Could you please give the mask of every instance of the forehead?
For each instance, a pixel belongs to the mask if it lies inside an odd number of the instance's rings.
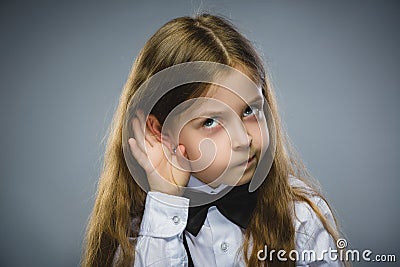
[[[251,87],[233,90],[216,85],[211,85],[206,94],[198,98],[194,98],[187,101],[183,106],[183,112],[177,112],[179,118],[188,121],[195,118],[204,116],[208,117],[221,115],[224,114],[231,114],[235,113],[239,115],[247,105],[251,105],[257,103],[263,103],[263,97],[261,88]]]
[[[208,98],[211,100],[219,100],[217,101],[205,101],[205,103],[210,102],[214,103],[219,101],[230,106],[234,106],[240,104],[240,105],[245,104],[250,104],[255,101],[263,99],[262,89],[259,87],[246,87],[238,88],[232,89],[234,88],[228,88],[217,85],[211,85],[207,92],[203,97]]]
[[[256,101],[263,101],[263,97],[262,88],[256,84],[246,75],[242,72],[236,69],[232,69],[220,75],[209,84],[204,92],[199,95],[189,99],[175,108],[171,115],[177,120],[183,119],[186,121],[192,119],[193,117],[205,115],[209,113],[221,113],[228,110],[234,111],[239,115],[242,111],[243,107],[252,104]]]
[[[243,68],[235,69],[231,68],[229,72],[219,76],[215,81],[215,83],[211,84],[208,90],[206,96],[214,98],[219,98],[223,99],[225,95],[226,96],[234,96],[235,94],[241,98],[245,101],[249,101],[253,99],[255,95],[262,96],[261,86],[258,86],[254,81],[250,79],[248,75],[248,71],[243,70]]]
[[[203,102],[202,104],[214,105],[219,102],[221,102],[233,108],[238,105],[246,105],[250,104],[256,100],[262,100],[263,97],[262,88],[256,84],[246,75],[239,71],[233,71],[229,73],[222,76],[212,84],[208,87],[207,91],[203,96],[217,101],[208,101],[200,100]]]

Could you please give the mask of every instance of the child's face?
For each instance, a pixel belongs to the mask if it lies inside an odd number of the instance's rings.
[[[215,187],[222,183],[230,185],[239,185],[249,182],[253,176],[259,160],[267,148],[269,143],[266,119],[263,111],[264,99],[260,88],[237,90],[233,91],[219,86],[212,86],[212,88],[203,99],[199,99],[188,109],[181,114],[174,124],[175,129],[181,129],[178,142],[186,147],[187,157],[191,162],[192,175],[203,182]],[[203,166],[207,166],[204,170]]]

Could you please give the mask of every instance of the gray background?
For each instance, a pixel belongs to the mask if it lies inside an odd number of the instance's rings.
[[[138,2],[128,1],[1,1],[0,8],[1,99],[0,163],[1,167],[0,194],[0,266],[78,266],[85,226],[92,207],[104,148],[102,141],[134,58],[146,41],[163,23],[177,16],[189,15],[198,10],[212,10],[228,17],[256,44],[271,72],[285,126],[311,172],[319,179],[331,203],[335,208],[352,249],[370,249],[377,253],[395,253],[400,258],[398,242],[399,238],[399,176],[396,171],[399,164],[399,46],[399,4],[394,1],[250,1],[246,4],[239,1],[172,1],[168,3],[149,1]],[[367,263],[353,264],[361,267]]]

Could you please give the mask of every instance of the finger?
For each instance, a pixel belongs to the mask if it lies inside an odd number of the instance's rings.
[[[184,168],[183,168],[179,162],[178,157],[173,157],[172,159],[172,163],[173,167],[171,171],[172,171],[172,177],[171,175],[172,181],[172,183],[179,186],[179,187],[186,186],[188,181],[188,175],[186,174],[190,173]]]
[[[134,157],[139,164],[140,165],[146,170],[149,166],[149,163],[146,155],[138,146],[137,142],[134,138],[130,138],[129,137],[128,142],[130,146],[131,152]]]
[[[150,133],[146,134],[146,139],[152,147],[153,146],[158,144],[156,143],[159,143],[157,139],[157,135],[154,134],[149,132]]]
[[[147,150],[146,145],[151,146],[151,145],[146,139],[144,135],[144,126],[141,122],[139,117],[134,117],[132,120],[132,126],[134,130],[134,137],[136,140],[136,142],[140,149],[145,153],[147,153]]]
[[[186,157],[187,157],[186,150],[185,146],[181,144],[181,145],[178,146],[181,156]]]
[[[145,145],[145,140],[144,136],[143,131],[141,128],[139,119],[138,117],[134,117],[132,120],[132,124],[134,137],[136,145],[144,152],[146,152]]]
[[[176,154],[175,155],[176,161],[175,161],[176,163],[174,167],[175,167],[181,170],[182,171],[191,172],[191,169],[190,162],[187,158],[187,155],[185,146],[181,144],[182,145],[178,145]]]
[[[171,154],[172,156],[173,152],[173,146],[174,148],[173,144],[168,136],[164,135],[162,135],[161,142],[164,146],[168,148],[168,150]]]

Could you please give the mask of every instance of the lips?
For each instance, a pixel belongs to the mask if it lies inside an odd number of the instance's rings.
[[[254,155],[248,160],[247,164],[248,163],[252,162],[255,158],[255,155]]]
[[[255,158],[255,154],[251,156],[248,160],[244,161],[237,165],[246,165],[252,162]]]

